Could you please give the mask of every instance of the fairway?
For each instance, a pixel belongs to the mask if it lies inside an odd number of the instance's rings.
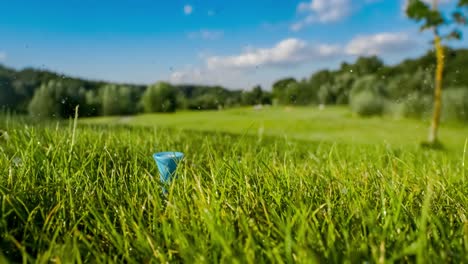
[[[354,144],[390,144],[396,146],[409,146],[416,147],[425,140],[428,132],[429,122],[418,120],[387,117],[364,118],[353,115],[349,108],[332,106],[321,110],[317,107],[265,107],[257,110],[252,107],[247,108],[231,109],[220,111],[202,111],[198,112],[188,111],[171,114],[146,114],[128,117],[101,117],[84,119],[83,122],[89,124],[127,125],[166,127],[178,130],[189,130],[227,132],[241,135],[248,134],[260,137],[264,135],[320,142],[334,142]],[[468,137],[468,127],[456,123],[454,124],[442,124],[441,132],[441,139],[447,148],[461,152],[465,141]]]
[[[350,116],[345,110],[338,108],[318,112],[314,109],[301,108],[286,110],[278,108],[259,111],[244,109],[205,113],[179,113],[171,115],[146,115],[129,118],[79,119],[75,130],[73,121],[60,123],[29,125],[16,118],[1,118],[8,135],[0,140],[0,249],[0,261],[52,262],[143,263],[178,262],[264,263],[279,262],[319,263],[330,262],[409,262],[460,263],[468,261],[468,224],[467,220],[468,188],[466,161],[462,142],[467,128],[443,127],[443,135],[452,148],[445,151],[422,150],[417,145],[426,130],[424,124],[412,120],[362,119]],[[182,151],[186,156],[177,169],[178,177],[168,188],[167,196],[163,195],[156,166],[151,156],[155,151]],[[262,125],[265,136],[259,136],[258,130]]]

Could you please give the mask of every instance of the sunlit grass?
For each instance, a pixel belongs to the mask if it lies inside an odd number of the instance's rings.
[[[285,136],[273,137],[249,133],[242,135],[151,127],[109,126],[91,126],[80,124],[74,131],[73,122],[47,125],[28,125],[11,119],[3,123],[9,138],[0,144],[0,260],[49,262],[54,261],[65,263],[77,261],[146,263],[151,262],[236,262],[240,263],[277,262],[357,262],[414,261],[442,263],[450,262],[459,263],[468,261],[468,225],[467,218],[468,192],[467,169],[464,163],[463,147],[445,151],[422,150],[415,144],[355,144],[326,141],[303,141]],[[185,157],[178,170],[178,178],[171,187],[166,199],[162,194],[152,152],[174,150],[185,152]]]
[[[109,117],[87,118],[82,121],[91,124],[121,124],[125,125],[169,127],[175,129],[187,129],[201,131],[210,131],[227,132],[242,135],[246,134],[255,135],[262,134],[304,140],[337,142],[352,144],[390,144],[398,146],[405,145],[419,146],[422,141],[426,140],[429,127],[429,120],[420,120],[397,118],[391,116],[367,118],[361,118],[353,114],[348,108],[331,106],[321,110],[316,107],[268,107],[258,110],[251,108],[229,109],[221,111],[181,112],[174,114],[148,114],[126,117]],[[460,123],[443,123],[440,132],[440,139],[447,148],[454,150],[461,151],[465,140],[468,136],[468,126]]]

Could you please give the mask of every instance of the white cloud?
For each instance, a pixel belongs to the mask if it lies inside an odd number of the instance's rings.
[[[6,60],[7,56],[8,55],[4,52],[0,51],[0,62]]]
[[[346,45],[344,52],[349,55],[380,55],[384,54],[400,52],[409,50],[413,48],[416,44],[414,40],[412,40],[408,34],[403,32],[396,33],[380,33],[372,35],[366,35],[358,36],[353,39]]]
[[[305,13],[306,17],[290,26],[292,31],[298,31],[304,27],[311,24],[316,23],[330,23],[338,21],[350,15],[352,9],[351,6],[351,0],[310,0],[310,2],[301,2],[297,7],[297,13]]]
[[[309,43],[304,40],[293,38],[284,39],[272,47],[262,48],[248,47],[238,54],[223,56],[218,56],[206,53],[199,53],[199,57],[205,64],[197,67],[188,67],[173,72],[169,78],[170,83],[188,83],[224,85],[230,87],[250,87],[256,84],[264,76],[263,84],[267,84],[272,80],[270,76],[262,75],[272,71],[279,72],[294,72],[301,67],[292,69],[292,67],[303,65],[310,67],[332,63],[334,59],[340,58],[344,60],[357,56],[365,56],[376,55],[384,57],[388,55],[403,54],[413,49],[420,43],[413,40],[407,32],[384,32],[371,35],[364,35],[358,36],[341,45],[317,43]],[[276,72],[274,78],[278,77]]]
[[[192,84],[215,85],[219,85],[226,86],[232,88],[237,88],[247,87],[251,86],[250,82],[253,82],[252,78],[255,78],[255,76],[249,76],[244,72],[232,70],[224,69],[208,69],[205,67],[185,67],[185,68],[175,71],[169,76],[168,81],[175,84]]]
[[[193,68],[195,69],[189,69],[177,71],[173,72],[170,76],[170,81],[177,84],[184,83],[190,83],[199,82],[203,80],[203,74],[201,70],[199,69]]]
[[[298,39],[290,38],[277,43],[274,47],[270,48],[255,49],[250,48],[238,55],[226,56],[213,56],[206,58],[206,64],[209,69],[223,68],[242,69],[247,69],[262,66],[288,66],[300,64],[315,59],[333,56],[339,54],[339,47],[332,45],[323,44],[317,45],[312,45]]]
[[[204,61],[204,65],[199,67],[188,67],[173,72],[169,77],[170,82],[179,84],[185,83],[209,84],[214,85],[223,85],[234,88],[237,87],[250,87],[258,83],[260,76],[264,73],[264,69],[277,69],[288,70],[288,66],[298,66],[302,64],[316,60],[318,61],[325,60],[341,53],[341,50],[339,46],[323,44],[314,45],[298,39],[291,38],[281,41],[270,48],[262,48],[246,47],[243,52],[237,55],[225,56],[215,56],[203,53],[198,56]],[[267,83],[263,82],[264,86]]]
[[[195,32],[191,32],[187,34],[188,38],[193,39],[215,40],[222,38],[224,35],[224,31],[220,30],[212,30],[202,29],[200,30]]]
[[[187,4],[187,5],[184,6],[184,13],[185,15],[189,15],[192,14],[193,10],[193,7],[192,6]]]
[[[344,45],[324,44],[319,44],[307,43],[306,41],[294,38],[289,38],[281,41],[272,47],[268,48],[247,48],[241,53],[237,55],[223,56],[208,56],[204,58],[206,63],[207,69],[218,69],[222,68],[229,69],[237,69],[241,70],[254,68],[259,66],[266,67],[283,67],[296,66],[304,63],[335,58],[338,56],[378,55],[393,54],[391,53],[407,51],[413,48],[417,43],[405,32],[385,32],[377,34],[357,36]]]
[[[361,9],[365,6],[383,2],[383,0],[308,0],[308,1],[299,3],[297,7],[297,12],[302,18],[290,25],[290,30],[294,31],[298,31],[309,25],[318,23],[323,24],[334,23],[342,20],[349,16],[354,12]]]

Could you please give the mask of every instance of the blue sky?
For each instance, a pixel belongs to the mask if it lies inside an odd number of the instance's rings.
[[[212,0],[170,1],[160,0],[0,0],[0,63],[17,68],[30,66],[91,79],[147,84],[162,80],[178,83],[218,84],[233,88],[250,88],[258,83],[269,89],[271,83],[281,78],[290,76],[302,78],[321,68],[337,68],[342,61],[354,61],[358,55],[380,55],[387,63],[395,63],[404,58],[417,56],[428,50],[428,34],[419,34],[416,24],[406,18],[402,12],[405,0],[245,0],[230,1]],[[453,5],[453,0],[443,0],[442,8],[447,9]],[[466,47],[466,39],[454,45]]]

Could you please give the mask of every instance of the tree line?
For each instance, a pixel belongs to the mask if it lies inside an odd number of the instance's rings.
[[[118,115],[130,115],[145,112],[172,112],[183,109],[192,110],[210,110],[259,104],[271,104],[271,93],[265,91],[259,86],[254,87],[251,91],[230,90],[220,86],[186,85],[172,85],[166,82],[160,82],[150,85],[119,84],[97,81],[91,81],[78,78],[73,78],[51,72],[29,68],[18,71],[0,65],[0,108],[22,114],[28,113],[35,117],[51,118],[50,117],[66,118],[74,115],[76,106],[80,105],[80,116]]]
[[[278,104],[301,105],[349,105],[353,111],[360,115],[367,116],[388,114],[409,117],[427,117],[432,111],[434,84],[433,72],[436,66],[436,59],[434,53],[430,51],[419,59],[409,59],[393,66],[385,65],[382,60],[375,56],[358,58],[353,64],[344,63],[336,70],[324,70],[316,72],[307,79],[297,80],[293,78],[287,78],[277,81],[273,86],[273,100]],[[445,48],[446,58],[446,70],[444,74],[443,119],[456,119],[468,122],[468,69],[463,65],[468,65],[468,49],[451,49]]]
[[[172,112],[183,109],[192,110],[210,110],[261,104],[290,105],[348,105],[357,114],[366,116],[388,114],[412,117],[427,117],[430,113],[433,99],[434,81],[433,75],[436,59],[432,51],[419,58],[406,60],[396,65],[385,65],[382,60],[375,56],[358,58],[354,63],[343,62],[337,70],[321,70],[304,79],[284,78],[274,83],[270,92],[258,86],[248,90],[230,90],[220,86],[184,85],[174,85],[164,82],[160,82],[150,85],[117,84],[72,78],[47,71],[37,70],[30,68],[18,71],[0,65],[0,107],[19,113],[28,113],[35,117],[52,118],[50,117],[66,118],[74,115],[75,107],[80,105],[80,116],[119,115],[131,115],[144,112]],[[443,118],[468,121],[468,49],[450,49],[446,48],[447,59],[444,81],[444,109]]]

